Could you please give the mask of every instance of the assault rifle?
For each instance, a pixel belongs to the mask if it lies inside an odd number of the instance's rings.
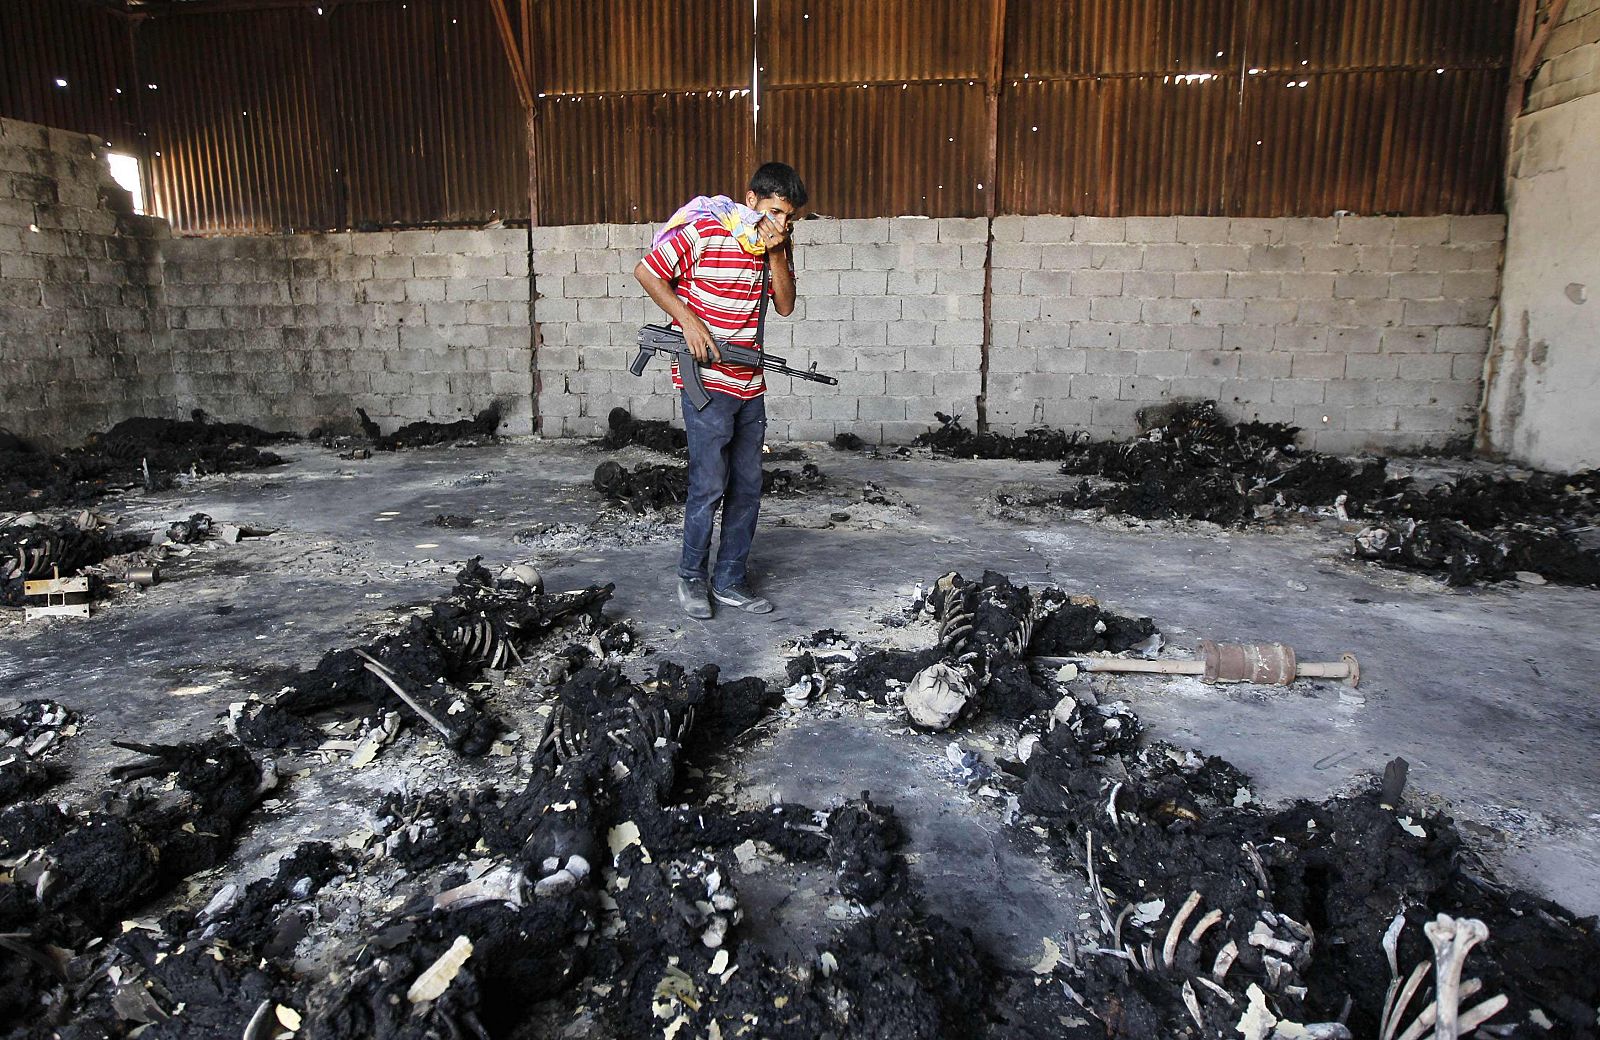
[[[636,377],[642,375],[650,358],[657,353],[672,355],[679,363],[679,369],[685,391],[696,410],[702,410],[711,402],[699,369],[681,331],[674,326],[646,325],[639,331],[639,351],[629,368]],[[759,350],[715,338],[715,344],[723,362],[761,369],[828,385],[837,385],[838,379],[816,372],[814,361],[809,369],[791,368],[784,358]]]

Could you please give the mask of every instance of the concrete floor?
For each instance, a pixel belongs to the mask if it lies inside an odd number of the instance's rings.
[[[270,472],[204,480],[181,490],[108,499],[100,508],[134,529],[158,527],[193,512],[280,529],[268,538],[200,549],[166,567],[171,579],[140,595],[115,598],[88,621],[0,622],[0,702],[50,695],[95,716],[71,749],[75,788],[90,789],[118,757],[109,740],[190,738],[210,732],[228,703],[263,690],[262,667],[312,664],[325,650],[368,639],[405,608],[444,593],[460,560],[481,554],[490,565],[527,560],[542,566],[552,589],[615,581],[612,615],[628,617],[664,657],[721,663],[726,676],[781,674],[784,642],[828,626],[878,641],[919,641],[926,633],[879,624],[905,607],[916,586],[954,568],[972,576],[987,568],[1097,596],[1109,607],[1153,617],[1171,645],[1190,649],[1202,638],[1290,642],[1305,660],[1358,652],[1366,678],[1358,692],[1331,684],[1277,689],[1208,687],[1193,681],[1131,680],[1119,685],[1158,736],[1226,757],[1254,776],[1262,799],[1325,798],[1402,754],[1412,763],[1410,792],[1454,812],[1500,875],[1586,913],[1600,912],[1600,719],[1595,708],[1600,659],[1600,592],[1544,585],[1464,591],[1348,560],[1343,536],[1308,525],[1246,532],[1152,529],[1066,520],[1024,524],[992,517],[983,502],[1002,482],[1059,480],[1051,465],[849,455],[808,448],[830,482],[804,499],[770,501],[756,548],[756,581],[780,608],[765,618],[727,613],[708,623],[686,620],[675,610],[673,527],[638,545],[585,544],[580,536],[604,511],[587,483],[602,454],[581,445],[525,441],[489,447],[422,450],[348,462],[309,444],[289,449],[292,465]],[[898,718],[848,705],[809,710],[774,726],[730,764],[731,783],[757,799],[771,791],[819,805],[871,790],[906,818],[914,862],[933,903],[1029,960],[1044,935],[1063,935],[1079,912],[1082,886],[1031,855],[997,806],[969,796],[943,754],[951,738],[904,733]],[[291,786],[240,857],[281,846],[281,837],[359,827],[373,787],[325,779]],[[904,497],[910,508],[859,505],[865,480]],[[982,728],[953,739],[1002,748],[1006,735]],[[530,544],[513,537],[534,524],[572,524]],[[477,517],[467,530],[433,526],[440,512]],[[435,755],[439,780],[473,771]],[[767,906],[782,915],[782,885],[769,876]],[[852,518],[826,528],[828,514],[843,510]],[[623,462],[657,458],[630,450]]]

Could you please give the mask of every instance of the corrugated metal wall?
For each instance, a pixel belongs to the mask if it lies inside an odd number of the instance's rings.
[[[532,150],[543,224],[659,220],[693,193],[735,190],[757,161],[780,157],[802,170],[817,211],[839,215],[983,215],[993,192],[998,213],[1303,215],[1496,211],[1500,204],[1504,102],[1516,0],[760,0],[758,17],[749,0],[528,0],[533,6],[530,76],[538,95]],[[14,56],[0,71],[0,112],[134,144],[143,126],[154,206],[181,230],[208,232],[480,222],[529,216],[528,130],[486,0],[348,0],[335,6],[161,15],[130,29],[115,16],[62,0],[7,0],[0,17]],[[993,147],[995,184],[983,184]],[[991,127],[986,88],[998,93]]]
[[[121,152],[138,149],[136,104],[129,25],[109,11],[53,0],[3,0],[0,11],[0,116],[93,134]]]
[[[542,224],[662,221],[692,195],[732,192],[749,176],[752,147],[751,51],[754,27],[750,0],[711,0],[642,4],[634,0],[537,0],[530,76],[538,96],[536,152]]]

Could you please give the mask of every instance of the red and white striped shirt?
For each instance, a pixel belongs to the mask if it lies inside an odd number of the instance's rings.
[[[672,284],[676,294],[707,326],[714,338],[755,347],[762,279],[763,260],[744,251],[734,236],[713,217],[702,217],[673,230],[644,257],[644,262],[655,274]],[[766,386],[760,368],[718,363],[701,366],[701,378],[707,390],[748,400],[762,395]],[[681,389],[682,382],[676,362],[672,368],[673,385]]]

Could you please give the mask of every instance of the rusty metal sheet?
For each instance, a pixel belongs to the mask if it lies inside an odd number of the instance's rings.
[[[1238,68],[1239,58],[1234,25],[1239,16],[1240,0],[1008,0],[1005,72],[1007,80],[1119,74],[1219,72]]]
[[[1136,77],[1095,77],[1008,84],[1001,111],[1000,168],[1001,207],[1005,213],[1083,215],[1214,215],[1226,212],[1226,136],[1236,108],[1235,81],[1231,78],[1180,74]]]
[[[321,104],[329,89],[325,64],[313,51],[320,20],[310,9],[282,9],[159,19],[141,25],[137,37],[145,113],[148,120],[151,209],[183,232],[263,232],[327,228],[334,224],[334,158]]]
[[[1516,7],[1514,0],[1249,0],[1247,55],[1251,66],[1267,70],[1306,71],[1395,67],[1478,67],[1506,65],[1513,35]]]
[[[518,99],[511,73],[501,54],[490,11],[484,0],[448,0],[440,17],[451,20],[451,30],[443,32],[440,72],[442,139],[447,143],[442,153],[445,207],[440,221],[477,223],[493,220],[526,220],[529,215],[529,163],[526,113]]]
[[[600,222],[632,223],[663,220],[687,199],[699,194],[738,194],[751,172],[745,158],[750,152],[750,98],[745,91],[706,91],[548,97],[541,102],[536,156],[540,181],[541,223],[554,225]]]
[[[754,21],[751,0],[678,0],[668,3],[641,3],[636,0],[537,0],[535,8],[535,42],[531,73],[536,91],[551,95],[749,88]]]
[[[1231,211],[1244,216],[1327,215],[1339,211],[1404,215],[1492,212],[1500,208],[1501,128],[1507,74],[1503,68],[1310,74],[1265,73],[1247,77],[1242,106],[1238,171]]]
[[[9,0],[0,10],[0,39],[5,40],[4,60],[0,62],[0,116],[94,135],[117,150],[137,154],[138,138],[129,26],[109,11],[63,0]]]
[[[761,0],[761,88],[929,80],[983,80],[987,67],[989,29],[996,5],[990,0]]]
[[[865,217],[885,215],[978,216],[984,213],[983,193],[994,186],[982,185],[985,117],[982,86],[962,82],[865,87],[786,88],[763,93],[759,139],[760,157],[791,163],[806,181],[812,211],[839,217]]]

